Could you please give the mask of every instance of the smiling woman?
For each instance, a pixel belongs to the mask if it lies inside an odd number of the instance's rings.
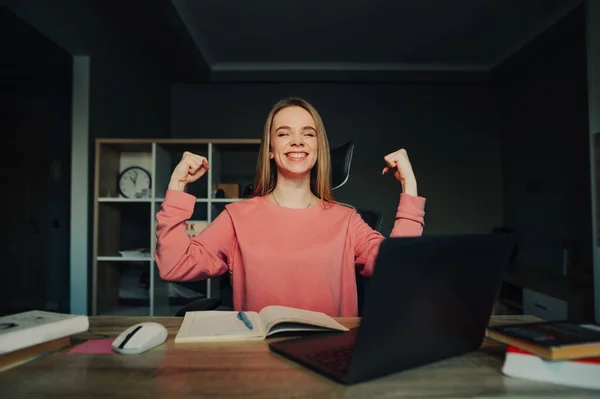
[[[334,202],[331,187],[331,170],[330,149],[324,125],[317,111],[306,101],[296,98],[281,100],[275,105],[267,118],[264,129],[257,170],[257,178],[254,194],[260,196],[269,195],[276,204],[294,208],[309,207],[320,199],[327,203]]]
[[[332,196],[330,149],[324,125],[317,111],[306,100],[290,98],[278,102],[270,112],[265,123],[257,167],[254,197],[229,204],[199,235],[190,238],[186,232],[186,222],[193,213],[196,198],[186,192],[186,187],[203,176],[210,166],[206,158],[187,152],[173,171],[168,189],[157,218],[157,247],[155,257],[161,278],[171,281],[188,281],[204,279],[230,273],[232,282],[234,309],[256,311],[270,305],[281,305],[322,312],[331,316],[356,316],[358,312],[355,269],[370,277],[383,235],[369,226],[353,208],[337,203]],[[382,157],[385,164],[384,173],[390,171],[403,186],[391,236],[419,236],[423,231],[425,198],[418,196],[416,180],[405,150],[401,149]]]

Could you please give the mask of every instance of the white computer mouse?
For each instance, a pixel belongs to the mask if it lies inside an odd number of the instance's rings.
[[[142,322],[132,326],[123,331],[112,343],[112,348],[118,353],[128,355],[140,354],[160,345],[166,341],[168,334],[167,329],[161,324],[154,322]]]

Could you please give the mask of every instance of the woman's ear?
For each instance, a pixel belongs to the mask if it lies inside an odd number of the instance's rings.
[[[269,153],[269,158],[272,159],[273,159],[274,156],[272,152]]]

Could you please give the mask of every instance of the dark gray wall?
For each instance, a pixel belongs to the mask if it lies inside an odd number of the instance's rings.
[[[40,0],[0,0],[0,5],[4,5],[36,29],[73,55],[89,55],[91,59],[90,116],[90,137],[165,137],[169,135],[170,113],[170,81],[163,73],[152,58],[127,34],[119,30],[105,9],[99,1],[62,0],[55,2]]]
[[[587,35],[588,55],[587,62],[588,80],[589,84],[588,89],[589,101],[590,139],[597,142],[600,135],[600,3],[596,2],[586,2]],[[600,192],[600,186],[597,179],[600,178],[598,171],[598,155],[595,149],[591,151],[594,164],[590,174],[592,198],[593,244],[595,250],[593,253],[593,277],[596,282],[600,282],[600,264],[598,260],[599,253],[598,242],[598,204]],[[594,301],[595,322],[600,324],[600,283],[596,283],[594,289],[595,303]]]
[[[591,268],[591,197],[589,181],[589,158],[585,26],[583,13],[575,14],[572,19],[555,38],[531,55],[505,78],[497,82],[497,92],[500,99],[503,137],[504,172],[504,211],[506,224],[521,233],[520,262],[555,273],[560,272],[562,261],[562,245],[564,240],[575,241],[574,266]]]
[[[406,148],[414,167],[419,186],[419,193],[428,199],[425,234],[472,232],[487,232],[502,223],[502,184],[500,142],[495,99],[484,84],[266,84],[174,85],[172,92],[172,137],[188,138],[193,137],[260,138],[264,121],[272,105],[285,96],[301,96],[314,104],[324,120],[332,147],[353,140],[356,144],[351,176],[347,184],[335,192],[337,200],[378,209],[383,213],[382,233],[387,236],[391,230],[400,192],[400,184],[390,176],[381,176],[384,155],[400,148]],[[252,164],[243,167],[256,167]]]
[[[86,227],[70,233],[88,236],[88,248],[92,249],[92,201],[94,153],[94,139],[101,137],[141,138],[148,137],[168,137],[170,126],[170,80],[138,43],[133,41],[128,34],[119,30],[107,14],[100,1],[61,0],[57,1],[31,0],[0,0],[0,5],[5,6],[71,55],[89,55],[90,61],[89,147],[80,151],[87,151],[90,155],[88,167],[89,211]],[[91,285],[91,278],[80,282],[83,287]],[[80,267],[91,265],[91,249],[88,253],[88,262]],[[52,254],[59,258],[68,258],[69,254]],[[63,263],[66,268],[69,263]]]
[[[0,73],[0,101],[4,112],[0,121],[2,134],[1,164],[2,181],[10,181],[15,175],[24,174],[21,178],[22,193],[12,200],[9,196],[4,202],[4,208],[12,210],[5,216],[4,233],[0,245],[7,267],[0,267],[0,314],[45,307],[49,310],[69,311],[69,240],[70,174],[71,56],[4,7],[0,7],[0,47],[3,55]],[[36,243],[36,251],[28,251],[32,243]]]

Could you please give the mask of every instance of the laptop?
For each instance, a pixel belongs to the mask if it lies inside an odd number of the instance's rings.
[[[360,326],[347,332],[324,333],[269,343],[270,350],[340,383],[351,384],[363,382],[470,352],[480,347],[514,246],[514,236],[510,234],[475,234],[397,238],[387,238],[382,241],[366,296]]]

